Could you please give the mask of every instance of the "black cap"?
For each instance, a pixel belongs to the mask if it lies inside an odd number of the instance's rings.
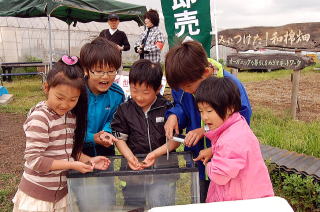
[[[119,16],[118,15],[113,13],[114,14],[109,14],[108,16],[108,20],[110,20],[114,19],[119,20]]]

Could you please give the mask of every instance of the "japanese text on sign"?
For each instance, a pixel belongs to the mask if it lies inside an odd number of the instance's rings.
[[[264,68],[268,66],[290,67],[299,67],[301,64],[301,60],[285,59],[235,59],[231,58],[228,60],[228,64],[231,66],[232,65],[242,65],[250,68],[251,67],[259,67]]]
[[[179,30],[179,31],[176,35],[178,36],[176,37],[180,37],[185,33],[186,27],[188,30],[188,34],[193,35],[197,35],[200,33],[200,29],[198,28],[199,24],[199,21],[196,16],[198,13],[198,11],[187,10],[183,10],[183,12],[181,13],[174,13],[174,18],[176,19],[175,24],[175,29]],[[192,4],[197,2],[196,1],[198,0],[173,0],[173,5],[172,7],[173,11],[178,10],[176,9],[182,8],[191,9]]]
[[[238,34],[232,37],[226,38],[222,35],[219,36],[219,43],[222,45],[243,44],[244,45],[253,45],[253,46],[257,45],[261,46],[261,45],[265,46],[272,45],[278,45],[282,44],[289,45],[298,44],[304,42],[309,42],[310,38],[310,34],[306,33],[304,33],[300,30],[296,31],[292,30],[288,31],[287,31],[283,34],[276,32],[271,33],[267,32],[266,31],[264,36],[258,34],[252,35],[250,33],[242,35]]]

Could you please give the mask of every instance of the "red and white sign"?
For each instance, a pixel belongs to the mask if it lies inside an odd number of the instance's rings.
[[[126,100],[130,96],[130,92],[129,77],[128,75],[117,75],[117,76],[114,82],[118,84],[123,90],[125,94]],[[163,95],[164,93],[165,88],[166,84],[166,79],[163,75],[162,81],[161,83],[162,87],[160,91],[160,94]]]

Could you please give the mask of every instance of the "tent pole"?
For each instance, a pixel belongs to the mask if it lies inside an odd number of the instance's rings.
[[[68,24],[68,55],[70,56],[71,53],[70,48],[70,24]]]
[[[214,20],[215,38],[215,42],[216,56],[216,60],[219,61],[219,52],[218,39],[218,35],[217,22],[216,9],[215,4],[216,0],[215,2],[211,1],[211,2],[213,5]]]
[[[52,45],[51,30],[51,29],[50,14],[49,16],[48,14],[48,23],[49,39],[49,61],[50,61],[49,65],[50,69],[49,70],[53,69],[52,68],[52,54],[53,56]]]

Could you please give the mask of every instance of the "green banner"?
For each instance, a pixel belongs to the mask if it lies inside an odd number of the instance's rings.
[[[162,8],[163,13],[165,22],[165,26],[168,36],[169,47],[173,46],[178,42],[182,41],[186,36],[190,36],[193,39],[201,42],[207,53],[210,57],[211,37],[210,33],[212,29],[210,13],[210,0],[161,0]]]

